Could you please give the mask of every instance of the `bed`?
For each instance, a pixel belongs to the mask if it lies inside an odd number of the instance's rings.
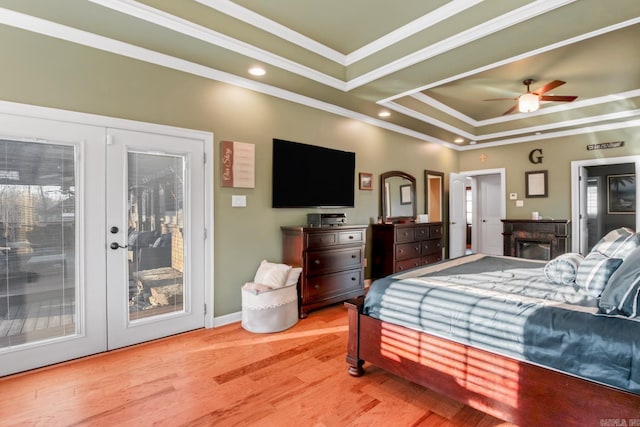
[[[476,254],[421,267],[374,281],[365,297],[347,302],[349,326],[347,360],[350,375],[363,376],[365,361],[499,418],[521,425],[640,425],[640,276],[640,236],[629,229],[618,229],[605,236],[586,257],[575,254],[565,254],[548,262]]]

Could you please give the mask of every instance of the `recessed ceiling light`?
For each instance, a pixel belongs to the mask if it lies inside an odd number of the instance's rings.
[[[260,67],[253,67],[249,69],[249,73],[252,75],[257,76],[262,76],[266,74],[266,70]]]
[[[453,141],[456,143],[463,143],[464,141],[464,139],[460,137],[457,138]]]
[[[380,112],[379,112],[378,116],[381,117],[388,117],[392,114],[388,111],[382,111]]]

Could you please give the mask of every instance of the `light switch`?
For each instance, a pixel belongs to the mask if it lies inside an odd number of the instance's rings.
[[[510,193],[510,200],[517,200],[517,193]]]
[[[516,200],[516,207],[523,207],[524,205],[524,201],[522,200]]]
[[[246,207],[246,195],[232,195],[232,207]]]

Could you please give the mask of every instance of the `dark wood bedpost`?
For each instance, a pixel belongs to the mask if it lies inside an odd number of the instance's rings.
[[[348,336],[347,355],[346,360],[349,366],[348,371],[350,375],[358,377],[364,375],[364,370],[362,366],[365,361],[359,358],[359,352],[360,314],[361,314],[364,301],[364,297],[359,297],[347,301],[344,304],[347,309],[348,321]]]

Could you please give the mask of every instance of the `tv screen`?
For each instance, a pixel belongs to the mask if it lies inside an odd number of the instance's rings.
[[[355,167],[355,153],[277,139],[273,139],[273,156],[272,207],[278,208],[325,207],[354,207]]]

